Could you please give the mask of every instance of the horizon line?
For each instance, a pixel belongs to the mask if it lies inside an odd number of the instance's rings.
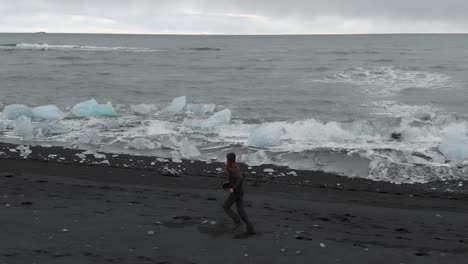
[[[54,32],[39,31],[35,32],[0,32],[0,34],[71,34],[94,35],[136,35],[159,36],[337,36],[360,35],[467,35],[468,32],[440,32],[424,33],[420,32],[404,33],[274,33],[276,34],[270,33],[248,33],[240,34],[234,33],[230,34],[216,33],[211,34],[199,33],[115,33],[85,32]]]

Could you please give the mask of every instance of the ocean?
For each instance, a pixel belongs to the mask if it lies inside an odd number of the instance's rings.
[[[31,107],[54,105],[65,114],[58,120],[44,120],[29,117],[12,120],[4,110],[0,118],[0,141],[24,144],[53,145],[114,153],[126,153],[180,159],[194,159],[206,161],[223,161],[227,152],[235,151],[241,161],[250,165],[275,164],[295,169],[328,171],[347,176],[396,183],[423,183],[439,180],[468,179],[468,35],[353,35],[309,36],[197,36],[62,34],[0,34],[0,109],[12,104],[22,104]],[[100,103],[111,102],[116,116],[77,117],[73,110],[74,105],[94,98]]]

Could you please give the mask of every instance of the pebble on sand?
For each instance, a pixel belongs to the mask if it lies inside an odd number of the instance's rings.
[[[322,248],[326,248],[328,246],[326,244],[322,243],[320,243],[320,247]]]

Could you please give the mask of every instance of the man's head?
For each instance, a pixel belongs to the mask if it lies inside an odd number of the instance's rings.
[[[235,153],[231,153],[233,152],[229,153],[228,153],[226,157],[229,162],[234,163],[236,161],[236,157]]]

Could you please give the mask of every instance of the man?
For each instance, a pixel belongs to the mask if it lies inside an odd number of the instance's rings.
[[[224,210],[231,218],[234,222],[234,226],[233,230],[235,230],[241,226],[241,220],[245,223],[246,227],[247,234],[255,234],[253,226],[250,222],[244,208],[243,197],[244,197],[243,182],[244,178],[236,162],[236,155],[233,153],[228,153],[227,156],[227,161],[225,171],[228,176],[228,182],[223,185],[223,188],[227,189],[230,193],[225,202],[223,206]],[[234,203],[236,203],[238,214],[238,216],[231,208]]]

